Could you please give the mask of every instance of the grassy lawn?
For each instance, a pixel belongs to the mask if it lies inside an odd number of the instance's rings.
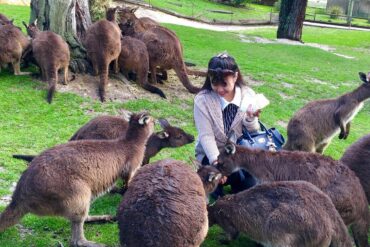
[[[191,0],[144,0],[154,6],[162,8],[185,16],[189,16],[208,21],[216,20],[223,21],[255,20],[269,20],[270,18],[271,7],[267,6],[260,5],[254,4],[249,4],[244,8],[238,8],[222,4],[216,3],[206,0],[199,0],[195,1]],[[227,14],[222,14],[209,11],[210,10],[217,10],[222,11],[233,12],[233,15]]]
[[[295,111],[311,100],[316,99],[334,97],[354,89],[359,85],[358,71],[366,72],[370,70],[369,56],[370,52],[369,46],[370,32],[353,31],[304,27],[303,40],[310,43],[317,43],[335,48],[337,53],[354,57],[354,59],[348,59],[314,47],[277,44],[245,43],[241,41],[240,35],[247,37],[257,36],[273,40],[277,32],[275,28],[258,29],[240,33],[227,33],[208,31],[172,25],[165,25],[176,32],[183,44],[186,60],[196,63],[199,67],[206,67],[210,57],[225,50],[235,57],[244,75],[257,92],[265,94],[272,103],[261,113],[261,120],[269,126],[275,126],[285,135],[285,125]],[[15,153],[38,153],[57,144],[66,142],[79,127],[96,115],[104,113],[117,114],[120,108],[135,111],[149,110],[153,116],[170,118],[171,123],[180,126],[196,136],[192,113],[193,95],[189,94],[189,98],[183,102],[178,99],[152,101],[141,99],[118,103],[109,102],[104,104],[87,98],[83,98],[74,94],[57,92],[53,104],[49,105],[45,102],[45,92],[43,84],[25,76],[16,77],[4,70],[0,74],[0,170],[0,197],[11,194],[10,189],[27,166],[23,162],[12,159],[11,155]],[[7,229],[4,233],[0,233],[0,247],[25,246],[58,246],[59,241],[66,247],[71,236],[69,223],[62,218],[27,215],[17,226]],[[362,136],[369,133],[370,105],[366,105],[353,121],[351,132],[347,140],[341,142],[336,137],[325,153],[336,159],[340,158],[345,148]],[[118,229],[115,223],[99,225],[85,225],[85,232],[88,239],[111,246],[118,246]],[[93,203],[90,214],[114,214],[120,200],[119,196],[105,195]],[[168,149],[161,152],[155,159],[160,159],[169,157],[188,161],[188,157],[193,155],[194,144],[177,149]],[[23,20],[28,21],[28,8],[4,5],[0,5],[0,12],[16,20],[17,25]],[[215,226],[210,229],[207,239],[202,246],[207,247],[221,246],[218,241],[222,238],[222,230]],[[252,246],[246,236],[242,236],[228,245],[233,247]],[[2,203],[0,211],[5,207]]]

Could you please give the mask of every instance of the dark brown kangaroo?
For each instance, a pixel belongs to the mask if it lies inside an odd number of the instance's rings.
[[[87,123],[83,126],[71,137],[70,141],[79,140],[110,139],[114,139],[126,134],[128,127],[128,122],[124,119],[120,117],[110,116],[98,116]],[[164,148],[171,147],[178,147],[194,142],[194,136],[188,134],[180,128],[170,125],[166,119],[159,119],[160,124],[164,131],[153,133],[148,140],[143,161],[143,165],[149,163],[150,158],[155,156],[158,152]],[[13,155],[14,158],[22,159],[30,162],[36,156],[28,155]]]
[[[68,79],[68,69],[70,58],[70,53],[68,44],[65,42],[61,36],[53,32],[49,31],[40,31],[34,23],[27,26],[26,23],[22,22],[27,29],[28,34],[32,39],[32,49],[33,55],[37,63],[41,70],[42,78],[48,81],[49,86],[48,90],[47,99],[48,103],[51,103],[56,89],[56,85],[58,81],[58,72],[61,68],[64,74],[64,78],[63,83],[67,85]]]
[[[183,58],[182,46],[176,35],[171,31],[161,26],[145,27],[137,17],[132,13],[131,17],[128,19],[122,15],[120,17],[120,27],[123,35],[128,35],[140,39],[146,44],[149,56],[149,63],[151,75],[151,82],[156,84],[156,72],[158,67],[162,70],[174,69],[181,82],[188,91],[192,93],[196,93],[200,91],[200,88],[193,86],[188,78],[187,71]]]
[[[19,28],[15,26],[10,22],[4,25],[0,25],[0,73],[2,67],[7,64],[11,63],[14,71],[14,75],[26,75],[31,74],[28,72],[20,72],[20,63],[22,55],[30,46],[30,40],[23,34]]]
[[[315,186],[310,183],[303,181],[284,181],[258,185],[250,189],[232,195],[228,195],[216,201],[215,205],[208,207],[210,225],[217,224],[221,226],[225,231],[229,241],[235,239],[240,232],[247,234],[249,238],[265,246],[304,247],[348,247],[352,246],[351,240],[345,225],[330,198]]]
[[[121,51],[121,33],[119,28],[115,21],[115,13],[118,8],[111,8],[107,10],[106,16],[106,20],[101,20],[96,22],[88,28],[84,42],[84,46],[86,47],[88,57],[91,61],[93,68],[93,74],[96,75],[100,74],[100,83],[98,88],[100,100],[103,102],[105,101],[106,88],[108,81],[108,76],[109,64],[114,60],[114,69],[115,73],[118,73],[118,58]]]
[[[263,150],[255,150],[240,146],[236,146],[232,143],[227,143],[224,149],[220,150],[220,154],[218,159],[219,163],[218,168],[226,176],[241,167],[247,171],[261,183],[275,181],[302,180],[310,182],[315,185],[330,197],[332,201],[346,225],[351,227],[357,247],[368,247],[368,232],[370,219],[367,199],[359,180],[355,174],[346,166],[340,162],[320,154],[314,153],[295,151],[293,152],[289,151],[271,152]]]
[[[349,147],[345,152],[340,161],[349,167],[353,171],[354,171],[358,178],[359,178],[363,188],[367,197],[368,202],[370,203],[370,133],[360,139]]]
[[[323,153],[325,149],[335,135],[340,131],[339,135],[339,139],[346,139],[349,134],[351,121],[362,107],[364,101],[370,97],[370,84],[369,79],[370,73],[367,77],[364,73],[359,72],[360,77],[363,82],[358,88],[351,92],[334,99],[320,100],[314,101],[309,103],[295,113],[293,117],[289,122],[287,130],[288,139],[283,148],[287,150],[298,150],[303,151]]]
[[[124,36],[121,40],[122,45],[120,54],[119,59],[119,66],[122,73],[128,78],[128,72],[132,72],[136,73],[137,81],[141,87],[151,92],[159,95],[164,98],[166,98],[165,94],[158,88],[149,84],[148,81],[149,61],[149,57],[147,49],[145,44],[141,40],[128,36]]]
[[[135,114],[131,116],[127,134],[115,140],[87,140],[71,142],[48,149],[35,158],[21,177],[13,194],[11,203],[0,216],[0,232],[17,223],[26,213],[33,213],[39,215],[53,215],[65,217],[72,222],[72,246],[100,246],[86,240],[84,236],[83,226],[89,210],[90,201],[107,191],[111,187],[121,174],[127,177],[128,182],[140,166],[144,155],[145,145],[154,128],[154,121],[148,114]]]
[[[150,246],[173,247],[198,247],[203,242],[208,230],[208,224],[206,204],[206,195],[204,187],[200,178],[186,163],[174,160],[166,159],[151,164],[140,169],[132,180],[124,197],[119,207],[117,215],[120,233],[120,239],[121,245],[127,247]],[[204,178],[207,183],[211,183],[221,177],[219,173],[215,176],[212,171],[207,175],[203,169]]]

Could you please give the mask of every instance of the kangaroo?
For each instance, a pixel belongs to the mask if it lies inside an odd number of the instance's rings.
[[[98,116],[87,123],[78,130],[70,139],[70,141],[81,140],[94,140],[115,139],[126,134],[128,127],[128,122],[124,119],[120,117],[110,116]],[[142,165],[148,164],[150,159],[156,155],[161,149],[169,147],[178,147],[194,142],[194,136],[187,133],[180,128],[173,126],[165,119],[159,119],[159,122],[163,130],[152,134],[149,138],[146,146],[145,153]],[[30,155],[13,155],[14,158],[22,159],[30,162],[36,156]]]
[[[361,183],[367,197],[368,202],[370,203],[370,145],[370,133],[360,139],[349,147],[345,152],[340,160],[344,164],[348,166],[351,170],[355,172]]]
[[[131,182],[118,210],[117,215],[121,245],[127,247],[150,246],[173,247],[198,247],[203,242],[208,230],[208,225],[205,188],[200,177],[184,162],[169,159],[165,159],[151,164],[140,169]],[[202,174],[204,181],[212,184],[218,181],[221,177],[220,173],[215,174],[211,170],[207,175],[206,168],[203,169]]]
[[[303,181],[282,181],[262,184],[236,194],[228,195],[217,200],[213,206],[209,206],[208,210],[210,225],[217,224],[223,228],[227,235],[229,241],[235,239],[240,232],[247,234],[249,238],[265,246],[304,247],[348,247],[352,245],[347,229],[335,207],[329,197],[316,187],[310,183]]]
[[[177,36],[172,31],[160,26],[154,26],[150,28],[146,28],[134,14],[132,14],[132,18],[126,19],[120,16],[120,23],[119,25],[123,35],[131,36],[139,39],[146,44],[149,56],[149,64],[151,75],[151,83],[157,83],[156,76],[157,66],[162,70],[174,69],[181,82],[188,91],[195,94],[199,92],[200,88],[193,86],[188,78],[187,71],[183,58],[183,53],[181,44]]]
[[[288,139],[283,148],[287,150],[298,150],[303,151],[323,153],[333,137],[340,131],[339,135],[339,139],[345,139],[348,137],[350,129],[350,124],[352,120],[363,106],[363,102],[370,97],[370,73],[367,75],[361,72],[358,74],[363,82],[358,88],[351,92],[334,99],[312,101],[296,112],[292,119],[289,122],[287,130]]]
[[[105,100],[106,88],[108,81],[108,74],[109,64],[114,60],[114,69],[115,73],[118,73],[118,58],[120,54],[121,50],[121,33],[119,28],[115,21],[115,15],[117,8],[108,8],[106,15],[106,20],[101,20],[96,22],[87,29],[85,39],[83,43],[86,48],[88,58],[91,60],[93,68],[93,74],[96,75],[100,74],[100,82],[98,90],[100,99],[103,103]]]
[[[315,185],[330,197],[332,201],[346,225],[351,227],[355,241],[358,247],[368,247],[368,232],[370,219],[367,199],[359,180],[355,174],[346,166],[340,162],[333,159],[316,153],[312,153],[296,151],[287,151],[271,152],[263,150],[251,149],[228,142],[220,152],[217,168],[226,176],[240,168],[244,169],[250,173],[260,183],[275,181],[302,180],[310,182]]]
[[[51,215],[61,216],[71,221],[72,227],[71,246],[101,246],[85,240],[83,228],[84,222],[87,217],[91,200],[106,192],[123,173],[129,181],[141,164],[144,154],[145,145],[148,138],[154,129],[154,121],[147,113],[133,114],[130,119],[128,130],[126,135],[114,140],[87,140],[71,142],[54,147],[43,152],[32,161],[20,179],[13,194],[11,202],[0,216],[0,232],[17,223],[26,213],[33,213],[39,215]]]
[[[0,13],[0,25],[2,25],[13,24],[13,20],[8,19],[6,16]]]
[[[15,26],[11,23],[7,23],[3,22],[6,24],[0,25],[0,73],[2,67],[10,63],[11,63],[14,71],[14,75],[29,75],[31,72],[20,72],[20,64],[22,55],[30,46],[30,40],[23,34],[19,28]],[[0,20],[5,22],[5,19]]]
[[[56,85],[58,81],[58,70],[61,69],[63,70],[64,78],[63,83],[66,85],[68,81],[68,69],[70,58],[70,53],[68,44],[65,42],[61,36],[53,32],[49,31],[40,31],[37,26],[33,23],[27,26],[27,25],[24,21],[23,24],[26,28],[29,35],[32,39],[32,52],[35,59],[37,63],[41,70],[41,73],[43,80],[47,80],[49,86],[47,96],[47,102],[50,104],[52,101],[56,89]]]
[[[132,72],[136,73],[137,77],[137,81],[141,87],[153,93],[159,94],[162,98],[166,98],[165,94],[158,88],[149,84],[147,80],[148,76],[149,66],[149,57],[147,49],[145,44],[140,40],[133,38],[129,36],[124,36],[121,40],[121,52],[119,56],[119,66],[122,73],[128,78],[128,72]]]

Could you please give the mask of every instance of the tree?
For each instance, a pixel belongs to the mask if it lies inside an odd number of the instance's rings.
[[[85,72],[89,65],[86,59],[86,52],[82,44],[82,40],[84,39],[86,31],[92,23],[89,5],[90,6],[95,6],[100,4],[104,5],[110,2],[106,0],[31,0],[31,8],[30,23],[37,21],[37,25],[40,30],[50,30],[62,36],[66,41],[69,44],[72,57],[72,59],[70,66],[73,71]]]
[[[301,41],[303,24],[305,17],[305,13],[307,5],[307,0],[282,0],[281,5],[279,17],[279,24],[277,34],[277,38],[284,38],[294,40]]]

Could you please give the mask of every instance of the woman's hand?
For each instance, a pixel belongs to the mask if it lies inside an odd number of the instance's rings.
[[[252,104],[250,104],[247,109],[246,114],[247,112],[247,116],[248,118],[259,117],[259,116],[262,111],[261,109],[254,110]]]
[[[224,176],[219,180],[219,184],[225,184],[227,180],[227,176]]]

